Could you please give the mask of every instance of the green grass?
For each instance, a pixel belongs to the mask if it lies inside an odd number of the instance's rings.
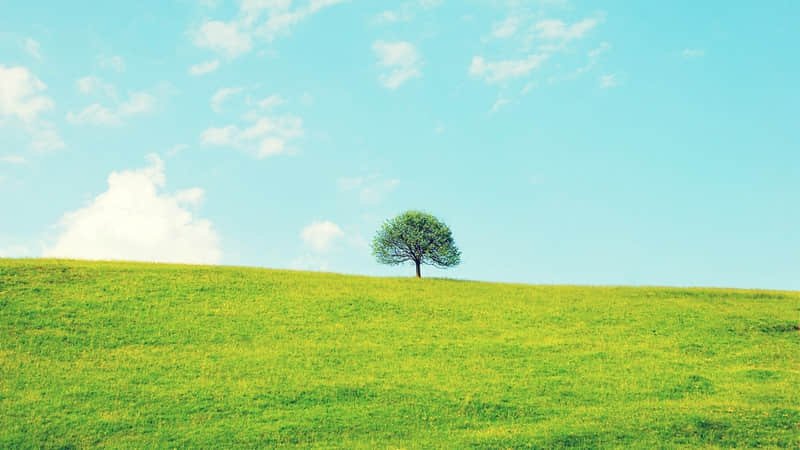
[[[355,448],[520,447],[800,447],[800,293],[709,289],[532,286],[426,279],[390,279],[247,268],[0,259],[0,447],[256,447],[288,445]]]

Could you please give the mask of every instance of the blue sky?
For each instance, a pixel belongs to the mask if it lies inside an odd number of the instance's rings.
[[[450,225],[464,258],[461,266],[445,271],[424,267],[423,275],[525,283],[687,285],[800,289],[800,64],[798,57],[800,4],[796,2],[699,2],[420,0],[399,1],[284,0],[95,2],[0,2],[0,256],[43,256],[212,263],[384,275],[413,275],[413,266],[381,267],[370,254],[369,242],[382,221],[410,208],[431,212]]]

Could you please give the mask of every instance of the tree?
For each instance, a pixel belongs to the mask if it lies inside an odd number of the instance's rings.
[[[455,245],[450,229],[442,222],[432,215],[418,211],[407,211],[392,219],[385,221],[374,238],[372,244],[372,252],[380,263],[391,265],[397,265],[412,260],[416,266],[416,277],[421,278],[421,264],[426,264],[441,268],[448,268],[459,264],[461,253]]]

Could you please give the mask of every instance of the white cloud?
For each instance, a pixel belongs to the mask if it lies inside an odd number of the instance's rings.
[[[163,161],[155,155],[148,155],[150,167],[111,173],[108,178],[108,189],[96,197],[86,207],[64,214],[58,225],[63,229],[54,246],[44,250],[42,256],[100,260],[130,260],[164,262],[216,264],[221,258],[218,236],[209,221],[196,218],[189,208],[195,206],[203,199],[203,189],[193,188],[171,194],[163,191],[166,181]]]
[[[240,7],[240,11],[244,18],[244,23],[251,24],[257,21],[265,11],[270,15],[274,15],[286,13],[290,8],[292,0],[242,0]]]
[[[32,139],[31,148],[36,151],[43,152],[53,151],[64,148],[65,144],[56,130],[49,124],[46,123],[36,128],[32,129]]]
[[[607,42],[601,42],[599,46],[588,53],[589,58],[591,59],[595,59],[601,54],[606,52],[611,49],[611,45]]]
[[[195,46],[208,49],[223,55],[231,59],[248,52],[252,49],[252,39],[250,35],[247,31],[240,30],[240,25],[235,22],[228,23],[220,21],[209,21],[202,24],[195,34],[194,39]]]
[[[686,48],[681,53],[683,57],[688,58],[692,58],[701,57],[705,54],[704,50],[700,49]]]
[[[401,3],[395,10],[385,10],[377,14],[372,20],[374,24],[382,24],[402,22],[406,22],[411,20],[418,14],[423,11],[432,9],[442,4],[443,0],[411,0]]]
[[[424,9],[431,9],[439,6],[444,3],[444,0],[418,0],[419,5]]]
[[[420,58],[416,49],[413,45],[407,42],[393,42],[377,41],[373,43],[372,49],[378,57],[381,66],[391,70],[390,72],[381,74],[379,78],[382,85],[390,89],[395,89],[410,79],[420,77],[421,75],[420,67],[421,63]]]
[[[80,93],[91,95],[103,95],[113,99],[118,97],[116,89],[113,85],[104,81],[98,77],[91,75],[79,79],[76,81],[76,85]]]
[[[46,90],[47,86],[26,68],[22,67],[6,67],[0,64],[0,126],[7,120],[18,120],[22,122],[22,127],[31,137],[31,147],[37,151],[46,151],[59,149],[65,147],[63,142],[52,124],[41,119],[40,115],[54,107],[52,99],[42,94]]]
[[[42,59],[40,45],[38,42],[31,38],[26,38],[23,44],[26,52],[36,59],[41,61]]]
[[[506,60],[502,61],[486,62],[483,57],[475,56],[472,61],[469,71],[470,74],[484,79],[489,83],[493,83],[500,82],[515,78],[522,77],[529,75],[531,71],[538,67],[548,58],[548,54],[531,54],[526,59],[516,60]]]
[[[535,82],[528,82],[523,88],[521,91],[522,96],[523,95],[527,95],[530,91],[536,87],[537,87],[537,83]]]
[[[280,7],[267,7],[268,19],[255,29],[256,34],[270,41],[274,40],[277,36],[289,34],[292,27],[314,14],[328,7],[345,2],[346,0],[309,0],[306,5],[291,10],[289,6],[289,2],[284,1],[272,2],[263,2],[271,6],[276,4]]]
[[[190,147],[189,146],[185,144],[179,144],[175,145],[166,152],[166,156],[173,156],[184,150],[185,150]]]
[[[225,127],[209,128],[202,132],[201,137],[201,143],[205,145],[220,146],[236,146],[236,138],[239,133],[239,129],[235,125],[230,125]]]
[[[254,117],[254,124],[249,127],[242,129],[235,125],[230,125],[222,127],[212,127],[202,132],[200,140],[203,145],[230,147],[243,150],[259,159],[284,153],[291,153],[295,150],[290,144],[304,135],[302,118],[290,115],[270,116]]]
[[[190,75],[198,76],[213,72],[217,70],[219,66],[219,60],[213,60],[191,66],[188,71]]]
[[[505,83],[512,79],[528,77],[532,71],[541,66],[544,62],[556,57],[562,52],[570,48],[570,43],[584,38],[604,20],[606,14],[602,12],[575,22],[566,22],[562,20],[542,17],[542,11],[533,11],[528,4],[535,3],[553,2],[550,0],[539,0],[532,2],[521,0],[497,1],[509,9],[504,19],[492,25],[491,32],[482,39],[484,42],[494,39],[506,39],[509,46],[518,46],[516,53],[527,56],[508,59],[480,55],[474,56],[468,72],[473,76],[483,79],[489,83]],[[551,81],[561,79],[574,79],[580,73],[589,69],[594,65],[599,54],[606,50],[607,43],[603,43],[597,52],[590,52],[589,56],[590,60],[585,67],[568,74],[557,74],[550,77]],[[502,100],[494,104],[493,112],[505,104]],[[523,90],[523,94],[529,92],[533,85],[528,84]],[[553,65],[558,70],[562,65],[556,60]]]
[[[26,68],[22,67],[6,67],[0,64],[0,119],[4,117],[14,117],[28,123],[35,121],[41,113],[53,108],[54,104],[50,98],[41,94],[48,87]]]
[[[594,68],[599,60],[600,55],[607,52],[611,49],[611,45],[607,42],[601,42],[599,46],[587,53],[588,58],[588,62],[584,66],[580,67],[574,72],[566,76],[565,78],[570,79],[574,79],[582,74],[587,72]]]
[[[511,102],[507,99],[500,96],[496,101],[490,109],[488,114],[494,114],[499,111],[502,107]]]
[[[619,74],[606,74],[599,77],[599,81],[600,79],[600,84],[601,88],[610,88],[618,86],[620,83]]]
[[[285,101],[279,94],[275,94],[265,98],[258,103],[259,107],[263,109],[271,109],[275,107],[279,106],[285,103]]]
[[[548,19],[537,22],[533,27],[538,37],[542,39],[568,41],[581,38],[599,23],[599,19],[595,18],[588,18],[579,22],[569,25],[560,20]]]
[[[124,72],[126,69],[126,65],[124,59],[120,56],[99,56],[97,59],[98,64],[101,68],[113,70],[117,72]]]
[[[150,112],[155,108],[156,102],[156,98],[151,94],[144,92],[135,92],[130,94],[128,100],[117,105],[116,109],[112,109],[97,103],[92,104],[77,112],[69,111],[66,116],[67,120],[72,124],[81,125],[115,126],[123,124],[123,119],[132,116]]]
[[[117,113],[99,104],[94,103],[88,106],[79,112],[76,113],[71,111],[67,113],[66,118],[70,123],[78,125],[120,125],[122,122]]]
[[[143,92],[135,92],[130,95],[128,100],[119,106],[119,114],[122,116],[129,116],[151,112],[154,108],[156,103],[156,99],[153,95]]]
[[[22,164],[26,163],[26,159],[24,157],[17,155],[7,155],[0,157],[0,162],[3,162],[13,164]]]
[[[217,91],[211,98],[211,106],[212,110],[218,113],[222,111],[222,105],[228,98],[240,93],[244,90],[240,87],[231,87],[229,88],[222,88]]]
[[[413,66],[418,62],[419,57],[414,46],[407,42],[399,42],[391,43],[383,41],[376,41],[373,45],[373,49],[380,59],[380,64],[387,67],[392,67],[396,66],[403,67]]]
[[[404,14],[398,11],[385,10],[375,16],[374,22],[378,24],[389,23],[394,23],[402,21],[406,21],[410,19],[410,16]]]
[[[204,190],[200,188],[190,188],[185,190],[179,191],[174,195],[175,199],[181,204],[193,206],[199,206],[202,202],[204,198]]]
[[[266,157],[280,154],[286,151],[285,139],[279,137],[269,136],[263,138],[260,143],[258,148],[257,157],[262,158]]]
[[[257,40],[271,41],[280,35],[285,35],[290,33],[292,27],[314,14],[328,7],[348,0],[309,0],[299,7],[290,0],[242,0],[239,9],[239,17],[229,21],[212,20],[204,22],[200,27],[190,33],[196,46],[213,51],[230,59],[238,57],[251,51]]]
[[[510,17],[503,21],[504,22],[496,23],[493,27],[492,32],[492,36],[496,38],[508,38],[514,35],[518,29],[519,23],[519,18],[515,17]]]
[[[395,179],[386,180],[375,174],[364,177],[362,176],[349,178],[345,177],[340,178],[336,181],[340,191],[357,191],[361,202],[365,204],[376,204],[381,202],[383,198],[395,189],[399,184],[399,180]]]
[[[279,137],[285,139],[292,139],[302,137],[304,133],[303,132],[302,120],[298,117],[287,115],[282,116],[270,117],[263,117],[257,120],[254,125],[244,130],[241,135],[245,140],[260,139],[264,137]]]
[[[323,221],[321,222],[314,222],[303,229],[300,235],[305,244],[312,248],[316,252],[324,252],[328,251],[335,240],[344,236],[343,230],[337,225],[329,221]]]

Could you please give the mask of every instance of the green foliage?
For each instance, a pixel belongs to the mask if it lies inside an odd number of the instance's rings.
[[[800,324],[800,293],[709,289],[535,286],[438,280],[411,283],[401,278],[376,278],[227,267],[0,259],[0,448],[80,448],[94,446],[132,448],[256,448],[286,446],[325,448],[714,448],[727,447],[800,448],[800,332],[787,324]]]
[[[384,264],[395,265],[410,261],[415,262],[417,269],[417,276],[420,276],[419,264],[426,264],[441,268],[453,267],[459,264],[461,253],[455,245],[450,229],[435,217],[429,214],[417,211],[408,211],[392,219],[385,221],[373,240],[372,245],[373,253],[379,262]]]

